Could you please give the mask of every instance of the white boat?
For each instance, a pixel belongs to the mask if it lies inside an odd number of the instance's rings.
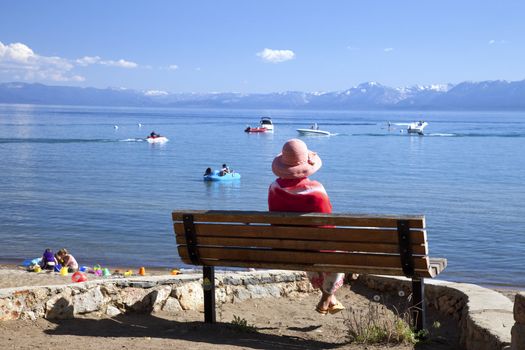
[[[423,135],[423,131],[424,129],[428,124],[427,122],[419,121],[418,122],[414,122],[409,124],[407,128],[407,132],[409,133],[413,133],[421,135]]]
[[[299,134],[304,135],[312,135],[325,136],[329,136],[332,134],[328,131],[322,130],[320,130],[316,122],[310,128],[296,129]]]
[[[420,121],[408,123],[394,123],[394,125],[403,126],[407,126],[407,130],[406,128],[407,133],[412,134],[424,135],[423,131],[426,126],[428,126],[428,123],[420,120]],[[388,123],[389,130],[392,124],[388,121]]]
[[[155,137],[148,136],[146,140],[147,140],[147,142],[151,144],[156,143],[165,143],[165,142],[169,141],[169,139],[163,136],[159,136]]]
[[[272,121],[270,117],[262,117],[260,121],[260,128],[264,128],[268,131],[274,131],[274,126]]]

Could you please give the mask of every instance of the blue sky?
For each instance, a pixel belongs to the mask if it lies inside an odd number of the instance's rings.
[[[102,88],[117,87],[145,90],[179,92],[235,92],[328,91],[343,90],[363,82],[374,81],[394,87],[502,79],[507,80],[525,80],[525,1],[401,1],[384,0],[350,1],[289,1],[283,0],[245,1],[110,1],[92,0],[83,2],[55,0],[51,1],[0,1],[0,82],[19,81]]]

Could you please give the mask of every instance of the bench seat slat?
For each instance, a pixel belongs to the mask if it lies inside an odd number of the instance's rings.
[[[226,249],[206,247],[200,247],[198,250],[200,259],[232,260],[250,262],[266,262],[290,264],[302,264],[312,265],[317,264],[340,265],[360,265],[380,267],[388,267],[401,268],[401,263],[399,255],[368,254],[339,252],[301,252],[286,250],[252,249],[244,249],[234,248]],[[414,257],[414,268],[428,270],[429,266],[428,257]],[[189,257],[187,247],[183,245],[178,246],[179,255],[188,261]]]
[[[279,226],[237,225],[233,226],[222,224],[197,223],[195,226],[196,234],[199,235],[222,237],[266,238],[314,240],[333,240],[351,242],[372,242],[398,244],[398,238],[397,231],[393,230],[379,229],[363,229],[341,228],[290,226]],[[425,244],[427,240],[425,230],[414,229],[409,232],[411,241],[415,245]],[[174,223],[175,234],[184,236],[184,227],[182,223]]]
[[[193,214],[195,222],[225,222],[281,224],[288,224],[291,222],[298,225],[329,225],[344,226],[367,227],[382,227],[397,228],[397,220],[408,220],[411,228],[425,228],[425,220],[423,215],[383,215],[385,216],[343,214],[299,213],[271,212],[227,211],[211,211],[187,210],[185,211],[176,211],[172,212],[173,221],[182,221],[183,214]]]
[[[198,240],[198,246],[237,247],[251,247],[296,250],[305,251],[336,250],[362,252],[399,254],[399,244],[394,244],[367,242],[351,242],[329,241],[300,240],[256,238],[218,237],[212,237],[199,235]],[[428,255],[427,245],[412,245],[412,251],[414,255]],[[176,240],[177,244],[186,245],[186,238],[182,235],[177,235]]]

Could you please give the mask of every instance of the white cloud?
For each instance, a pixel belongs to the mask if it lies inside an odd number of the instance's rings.
[[[125,68],[137,68],[138,66],[138,64],[134,62],[123,60],[125,59],[121,59],[117,61],[112,60],[108,60],[100,61],[100,64],[110,66]]]
[[[168,66],[168,70],[175,70],[179,69],[178,65],[174,64]]]
[[[98,56],[86,56],[82,58],[76,60],[76,63],[81,66],[86,66],[96,64],[100,62],[101,60],[102,59]]]
[[[257,56],[261,57],[264,61],[272,63],[279,63],[294,59],[295,58],[295,54],[293,51],[289,50],[275,50],[266,48],[260,52],[257,53]]]
[[[75,60],[75,63],[80,66],[86,66],[98,64],[107,66],[111,66],[123,68],[137,68],[138,64],[134,62],[128,61],[121,59],[117,61],[111,60],[104,60],[99,56],[85,56],[85,57]]]
[[[497,44],[503,45],[508,43],[508,41],[506,40],[497,40],[491,39],[493,40],[489,40],[488,44],[491,45],[499,45]]]
[[[388,48],[386,48],[382,51],[387,52],[391,52],[395,49],[390,47]]]
[[[57,81],[82,81],[84,78],[78,75],[71,75],[70,72],[74,67],[73,63],[66,59],[54,56],[43,56],[36,54],[33,50],[23,43],[14,43],[5,45],[0,41],[0,69],[6,74],[26,80],[35,80],[39,79]]]
[[[104,60],[99,56],[86,56],[73,60],[68,59],[55,56],[43,56],[36,53],[29,47],[22,43],[13,43],[5,45],[0,41],[0,72],[11,78],[16,80],[39,81],[45,80],[62,82],[69,81],[81,82],[87,80],[83,76],[73,73],[74,67],[84,67],[92,65],[101,65],[131,69],[139,67],[137,63],[122,59],[118,60]]]
[[[360,50],[360,48],[352,46],[347,46],[347,49],[351,51],[356,51]]]

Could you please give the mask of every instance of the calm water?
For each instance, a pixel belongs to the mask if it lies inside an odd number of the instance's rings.
[[[179,265],[169,213],[174,209],[233,209],[266,210],[267,187],[274,178],[270,168],[271,162],[286,140],[298,136],[295,130],[317,122],[321,128],[339,134],[331,137],[303,137],[309,148],[320,153],[324,166],[314,177],[325,185],[336,212],[426,215],[432,255],[446,257],[450,265],[441,277],[448,280],[525,288],[523,261],[525,253],[525,113],[433,112],[423,114],[392,112],[337,112],[307,111],[128,109],[120,108],[0,106],[0,237],[2,260],[17,261],[40,256],[44,248],[68,247],[82,264],[173,267]],[[206,167],[218,167],[224,162],[243,175],[239,183],[204,183],[200,177]],[[389,131],[385,122],[406,122],[423,118],[429,122],[425,136],[408,136],[397,129]],[[248,124],[255,125],[262,115],[272,115],[276,129],[274,134],[247,134],[242,131]],[[153,130],[170,137],[165,145],[150,145],[142,139]]]

